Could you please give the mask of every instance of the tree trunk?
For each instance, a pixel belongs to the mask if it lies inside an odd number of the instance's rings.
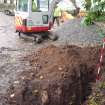
[[[76,0],[70,0],[75,7],[75,8],[79,8],[78,7],[76,3]]]
[[[4,3],[7,3],[7,0],[4,0]]]
[[[14,0],[10,0],[10,4],[13,4],[14,2]]]

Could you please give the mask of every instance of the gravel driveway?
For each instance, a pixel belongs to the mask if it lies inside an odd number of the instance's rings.
[[[60,27],[56,30],[55,29],[55,33],[59,36],[59,42],[63,43],[67,42],[66,43],[75,45],[84,46],[94,46],[99,44],[102,43],[102,39],[99,35],[98,33],[100,29],[95,25],[87,26],[83,26],[81,22],[83,20],[81,19],[73,19],[75,20],[71,20],[66,22]]]

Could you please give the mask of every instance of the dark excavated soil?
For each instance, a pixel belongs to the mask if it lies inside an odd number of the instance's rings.
[[[13,84],[8,91],[7,97],[9,105],[81,105],[81,102],[82,104],[85,99],[86,101],[87,96],[91,94],[91,83],[95,81],[96,73],[96,65],[98,61],[98,56],[99,48],[83,48],[75,46],[66,46],[58,47],[51,45],[51,46],[44,48],[43,48],[36,52],[31,53],[31,54],[26,56],[23,60],[28,61],[32,67],[29,71],[23,72],[22,73],[19,77]]]

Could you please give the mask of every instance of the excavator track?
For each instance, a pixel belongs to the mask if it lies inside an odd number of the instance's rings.
[[[55,41],[59,38],[58,37],[54,32],[50,31],[47,31],[45,32],[32,33],[24,33],[18,32],[19,38],[23,38],[24,37],[20,37],[24,35],[29,37],[33,37],[34,39],[35,44],[36,43],[40,43],[44,40],[48,39],[54,41]]]

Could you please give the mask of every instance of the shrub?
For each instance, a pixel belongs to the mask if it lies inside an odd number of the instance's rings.
[[[88,13],[84,20],[84,23],[87,25],[89,25],[93,23],[93,21],[105,21],[105,1],[100,0],[96,0],[92,6],[90,7],[89,5],[89,9],[90,8]]]

